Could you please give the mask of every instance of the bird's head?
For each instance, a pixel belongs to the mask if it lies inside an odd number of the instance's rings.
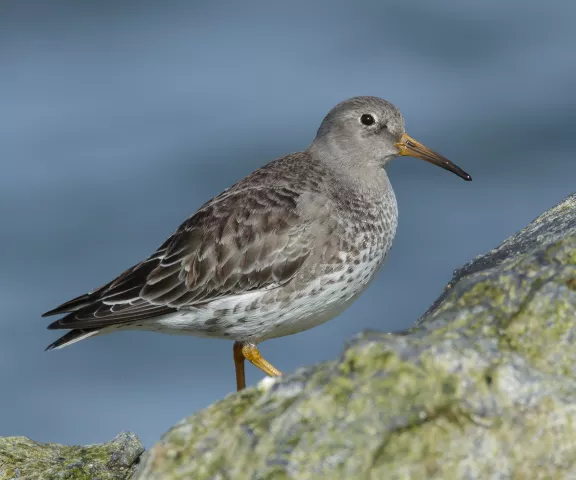
[[[399,110],[389,102],[377,97],[360,96],[352,98],[336,105],[327,115],[322,122],[312,145],[319,151],[324,151],[338,159],[383,166],[396,156],[410,156],[422,159],[452,172],[465,180],[470,181],[472,177],[446,158],[423,145],[406,134],[404,119]]]

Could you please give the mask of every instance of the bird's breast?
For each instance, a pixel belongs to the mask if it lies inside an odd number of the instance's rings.
[[[397,208],[395,196],[390,188],[383,198],[366,199],[361,197],[349,201],[346,211],[334,215],[332,219],[334,225],[321,249],[319,261],[315,262],[316,267],[312,273],[311,278],[321,279],[322,297],[330,297],[330,301],[345,302],[362,292],[374,277],[391,247],[396,232],[397,222]]]

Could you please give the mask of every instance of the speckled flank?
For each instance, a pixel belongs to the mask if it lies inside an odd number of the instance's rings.
[[[548,212],[511,240],[481,259],[482,269],[473,263],[468,266],[469,274],[460,277],[422,324],[407,335],[368,333],[357,336],[339,360],[301,370],[292,375],[231,396],[178,424],[156,444],[134,478],[139,480],[214,479],[373,479],[572,479],[576,470],[576,271],[576,195]],[[502,247],[509,253],[501,256]]]

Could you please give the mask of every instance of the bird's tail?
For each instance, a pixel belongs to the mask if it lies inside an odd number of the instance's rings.
[[[46,351],[57,349],[60,349],[90,337],[98,334],[101,331],[98,329],[75,329],[70,331],[51,344],[46,348]]]

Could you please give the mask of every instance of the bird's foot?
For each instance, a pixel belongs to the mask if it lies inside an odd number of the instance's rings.
[[[235,342],[233,349],[236,374],[237,391],[244,389],[246,385],[245,377],[244,358],[257,367],[269,376],[273,377],[282,376],[281,372],[263,358],[255,344],[240,342]]]

